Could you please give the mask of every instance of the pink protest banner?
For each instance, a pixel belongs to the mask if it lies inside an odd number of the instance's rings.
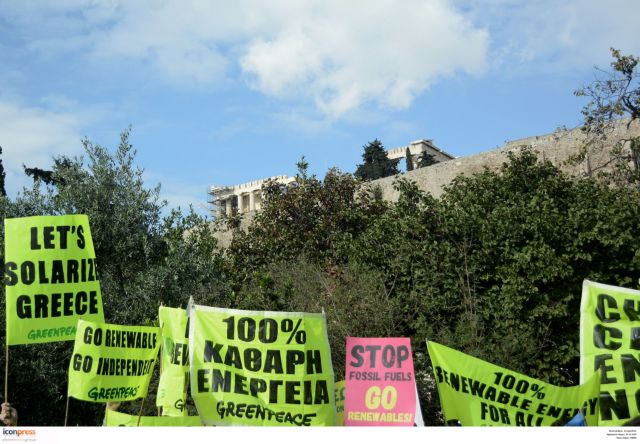
[[[414,426],[416,406],[416,389],[410,341],[408,338],[357,338],[347,337],[347,350],[345,380],[344,426]]]

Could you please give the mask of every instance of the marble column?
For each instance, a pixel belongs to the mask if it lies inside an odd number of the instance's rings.
[[[249,194],[249,211],[251,212],[255,211],[255,193],[254,191],[250,191]]]

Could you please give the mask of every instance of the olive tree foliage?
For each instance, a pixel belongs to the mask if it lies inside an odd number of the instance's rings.
[[[596,172],[614,184],[621,186],[633,185],[640,186],[640,137],[617,136],[615,131],[620,119],[626,119],[627,129],[640,120],[640,73],[637,68],[640,58],[632,55],[623,55],[618,49],[610,48],[613,59],[611,63],[612,71],[597,70],[597,78],[590,84],[575,92],[576,96],[589,98],[589,102],[584,107],[582,111],[584,122],[583,130],[586,137],[584,145],[574,161],[590,160],[589,154],[601,151],[606,147],[613,147],[609,156],[599,164],[589,164],[590,172]]]
[[[200,302],[214,305],[220,303],[226,293],[222,270],[221,256],[216,251],[216,241],[205,220],[191,211],[184,215],[177,209],[163,215],[166,204],[159,198],[159,186],[151,189],[145,186],[142,178],[143,170],[135,166],[135,151],[129,142],[129,130],[121,134],[119,146],[113,151],[84,139],[84,157],[54,159],[52,175],[56,180],[47,185],[37,180],[31,189],[25,189],[13,201],[3,197],[1,208],[4,217],[17,217],[41,215],[88,214],[96,255],[106,323],[132,325],[154,325],[159,305],[185,307],[191,295]],[[11,347],[9,374],[9,400],[18,408],[21,425],[62,425],[64,421],[68,364],[72,347],[71,342]],[[69,424],[96,425],[101,423],[105,405],[71,400],[69,412]],[[153,392],[146,405],[153,409]],[[3,322],[0,333],[6,338]],[[130,411],[136,411],[138,403]],[[5,308],[2,303],[2,316]]]

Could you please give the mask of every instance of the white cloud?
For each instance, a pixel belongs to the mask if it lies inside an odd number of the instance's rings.
[[[342,117],[366,108],[401,109],[409,107],[415,98],[436,82],[456,73],[482,73],[489,66],[493,73],[551,71],[590,69],[595,62],[601,65],[609,62],[608,47],[614,46],[631,53],[640,53],[640,31],[636,24],[640,11],[638,0],[543,0],[532,2],[521,0],[377,0],[346,1],[342,0],[236,0],[232,2],[213,2],[201,0],[110,0],[49,0],[36,3],[0,1],[0,21],[13,28],[29,49],[45,57],[80,53],[86,60],[122,64],[124,72],[145,68],[143,78],[188,87],[208,87],[240,74],[255,91],[295,104],[312,104],[328,118]]]
[[[413,99],[439,77],[449,75],[458,70],[477,73],[484,67],[487,36],[440,0],[405,0],[402,4],[389,0],[370,0],[366,2],[349,2],[326,0],[305,2],[289,1],[260,2],[242,1],[224,5],[195,1],[154,3],[153,9],[145,2],[124,2],[117,8],[115,25],[104,30],[97,42],[94,57],[126,57],[151,63],[164,76],[179,83],[207,84],[219,80],[234,67],[239,66],[254,88],[265,94],[286,99],[310,98],[326,115],[338,116],[371,103],[390,108],[406,108]]]
[[[534,73],[539,71],[556,72],[577,69],[590,70],[594,64],[606,67],[611,59],[608,49],[613,46],[627,53],[640,54],[640,29],[637,25],[637,18],[640,14],[640,3],[636,0],[568,0],[560,2],[553,0],[542,0],[531,2],[520,0],[454,0],[454,4],[460,8],[476,25],[485,27],[491,34],[491,53],[492,65],[499,71],[525,70]]]
[[[247,46],[247,50],[241,59],[241,67],[254,78],[253,87],[265,93],[280,97],[303,93],[312,97],[320,110],[331,116],[339,116],[371,103],[386,108],[399,109],[408,107],[414,98],[440,77],[450,75],[457,71],[480,72],[484,67],[488,34],[474,26],[442,1],[404,1],[400,3],[382,0],[363,2],[324,1],[320,7],[297,10],[284,27],[271,37],[254,39]]]
[[[2,156],[2,161],[7,175],[6,180],[7,192],[13,195],[20,189],[30,183],[30,179],[23,174],[22,164],[44,168],[50,167],[52,163],[52,157],[56,155],[72,155],[80,153],[82,149],[80,130],[84,122],[75,114],[68,112],[53,111],[42,108],[24,106],[14,101],[4,99],[0,97],[0,145],[3,149]]]
[[[89,60],[119,61],[146,67],[150,76],[184,86],[210,85],[240,71],[257,91],[277,98],[309,101],[328,116],[338,116],[368,105],[395,109],[408,107],[416,96],[438,79],[456,72],[480,72],[485,65],[488,36],[452,8],[446,0],[374,0],[345,2],[341,0],[277,0],[273,1],[241,0],[232,2],[123,0],[103,3],[88,0],[50,1],[39,2],[37,8],[26,2],[0,3],[5,9],[0,15],[20,27],[20,35],[29,42],[28,47],[46,57],[67,52],[80,52]]]

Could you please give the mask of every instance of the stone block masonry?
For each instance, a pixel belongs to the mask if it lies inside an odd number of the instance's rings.
[[[537,152],[540,158],[551,162],[562,170],[570,174],[578,176],[584,176],[588,174],[590,167],[593,172],[597,166],[604,164],[613,145],[605,146],[603,150],[590,155],[588,159],[577,165],[571,165],[566,162],[571,156],[577,154],[585,139],[585,135],[580,128],[566,131],[558,131],[546,135],[529,137],[508,142],[501,148],[469,156],[456,158],[427,167],[370,182],[371,186],[381,188],[383,199],[390,201],[397,201],[399,194],[393,187],[393,183],[397,178],[402,177],[417,184],[420,189],[429,192],[435,197],[439,197],[443,191],[443,187],[449,184],[459,175],[469,176],[486,170],[497,171],[508,159],[508,153],[520,150],[524,145]],[[627,129],[626,121],[619,121],[610,140],[615,141],[621,138],[640,137],[640,125],[637,121]]]

